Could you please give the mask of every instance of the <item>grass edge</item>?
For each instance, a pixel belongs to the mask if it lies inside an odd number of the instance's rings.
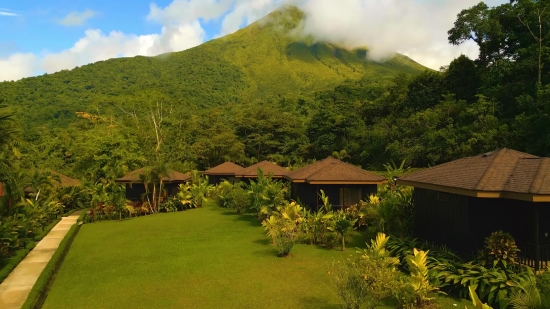
[[[79,222],[81,221],[86,212],[83,210],[76,222],[69,230],[63,239],[50,260],[42,272],[33,286],[26,300],[20,309],[28,309],[41,308],[47,296],[47,291],[52,284],[55,278],[55,276],[61,265],[70,247],[80,228]]]

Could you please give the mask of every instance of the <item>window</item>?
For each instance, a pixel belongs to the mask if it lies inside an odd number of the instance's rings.
[[[344,209],[350,206],[357,204],[362,198],[362,188],[340,188],[340,204]]]

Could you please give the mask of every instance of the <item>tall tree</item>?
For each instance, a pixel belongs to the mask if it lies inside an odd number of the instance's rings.
[[[448,92],[454,94],[456,99],[460,100],[464,100],[470,103],[476,100],[476,95],[481,85],[481,81],[478,70],[474,62],[464,55],[462,55],[452,61],[444,74],[445,85]]]
[[[10,142],[14,139],[15,135],[17,132],[16,124],[14,118],[14,113],[8,109],[8,105],[4,104],[2,99],[0,99],[0,150]]]

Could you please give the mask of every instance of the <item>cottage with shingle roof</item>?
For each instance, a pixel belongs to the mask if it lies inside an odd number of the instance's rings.
[[[291,188],[292,198],[300,201],[311,209],[317,210],[322,206],[322,202],[319,197],[320,189],[325,192],[334,208],[344,208],[356,204],[361,200],[366,198],[371,194],[376,194],[377,190],[377,185],[382,184],[387,181],[384,177],[371,173],[360,168],[346,163],[332,157],[327,158],[316,162],[293,171],[284,176],[288,180],[292,183]]]
[[[413,198],[415,204],[414,213],[414,232],[416,236],[438,244],[444,244],[459,252],[470,253],[482,248],[484,239],[495,231],[502,230],[511,234],[517,242],[523,262],[538,269],[550,261],[550,158],[544,158],[505,148],[476,156],[463,158],[403,176],[397,180],[397,184],[415,187]]]
[[[270,175],[274,179],[282,179],[284,175],[288,174],[289,170],[280,166],[275,163],[265,160],[260,162],[243,169],[235,173],[235,177],[239,178],[241,182],[242,181],[246,182],[251,179],[256,179],[258,176],[258,171],[260,168],[265,176]]]
[[[74,187],[78,186],[82,183],[79,180],[71,178],[67,176],[57,172],[53,171],[40,171],[40,173],[44,173],[46,175],[51,175],[53,179],[53,184],[55,188],[59,188]],[[26,197],[29,197],[32,192],[33,194],[33,188],[29,186],[24,189],[24,193]]]
[[[231,183],[235,183],[235,177],[236,173],[238,173],[243,170],[243,167],[232,162],[225,162],[203,172],[203,174],[209,176],[209,183],[213,185],[219,184],[222,180],[226,180]]]
[[[142,195],[146,193],[145,187],[143,182],[140,177],[145,174],[149,168],[145,167],[134,171],[130,172],[124,176],[115,180],[116,182],[126,184],[126,198],[134,201],[138,201],[142,199]],[[178,192],[178,188],[179,184],[185,183],[191,180],[191,176],[173,170],[169,170],[166,176],[162,176],[163,186],[166,191],[166,196],[174,196]]]

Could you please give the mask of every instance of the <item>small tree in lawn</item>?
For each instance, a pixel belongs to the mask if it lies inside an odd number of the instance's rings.
[[[333,224],[333,226],[328,227],[328,229],[335,232],[339,235],[341,242],[341,250],[343,251],[345,250],[345,246],[346,238],[355,228],[354,227],[355,222],[356,224],[357,219],[351,221],[347,219],[344,213],[340,211],[337,216]]]
[[[267,234],[272,237],[275,244],[279,252],[279,256],[287,256],[293,247],[300,233],[300,224],[304,219],[302,216],[302,207],[294,202],[288,203],[284,206],[279,206],[275,212],[268,218],[263,221],[262,224],[266,230]]]

